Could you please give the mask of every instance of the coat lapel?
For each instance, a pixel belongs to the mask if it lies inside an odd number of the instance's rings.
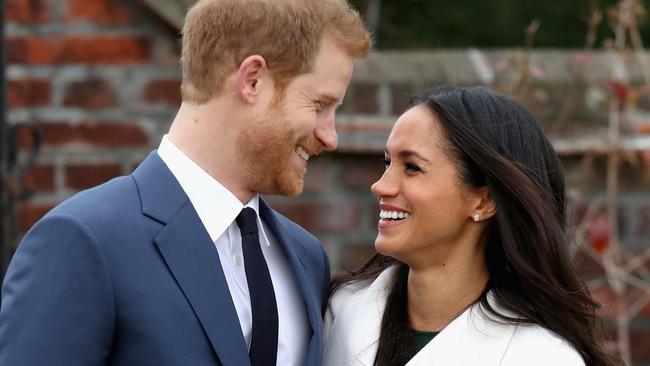
[[[388,289],[396,267],[392,267],[385,270],[369,285],[359,289],[355,288],[357,284],[351,284],[338,290],[331,300],[328,316],[328,331],[324,366],[337,366],[341,365],[360,366],[373,366],[377,352],[380,333],[380,328],[385,308]]]
[[[338,290],[331,300],[328,316],[328,330],[325,359],[325,366],[351,365],[358,366],[370,366],[374,364],[377,351],[381,325],[389,289],[396,267],[390,267],[382,272],[371,284],[357,288],[352,284]],[[452,366],[475,365],[499,365],[516,330],[516,326],[499,323],[493,320],[481,310],[480,305],[474,305],[451,323],[408,362],[406,366],[420,366],[439,365]],[[488,299],[495,310],[509,316],[514,316],[498,306],[490,292]]]
[[[479,304],[475,304],[453,321],[439,334],[408,362],[406,366],[421,366],[434,364],[449,365],[476,365],[480,364],[491,365],[499,365],[516,330],[516,325],[504,324],[492,319]],[[488,293],[488,300],[494,309],[502,313],[508,314],[495,303],[492,293]]]
[[[250,365],[246,346],[237,315],[222,269],[218,254],[210,238],[191,203],[171,173],[156,153],[152,152],[139,168],[133,174],[140,190],[144,214],[160,222],[164,225],[155,237],[154,241],[173,276],[186,297],[223,365],[242,366]]]

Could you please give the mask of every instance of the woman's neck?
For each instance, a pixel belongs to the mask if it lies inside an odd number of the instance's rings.
[[[428,331],[440,331],[478,299],[486,286],[489,276],[483,255],[477,256],[471,260],[458,261],[454,263],[445,263],[431,268],[417,269],[411,268],[409,272],[407,286],[408,302],[407,309],[410,322],[412,327],[417,330]]]

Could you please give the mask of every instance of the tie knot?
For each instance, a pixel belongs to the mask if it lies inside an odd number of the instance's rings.
[[[236,222],[240,230],[242,237],[246,235],[253,234],[258,234],[257,219],[257,215],[254,209],[245,206],[236,218]]]

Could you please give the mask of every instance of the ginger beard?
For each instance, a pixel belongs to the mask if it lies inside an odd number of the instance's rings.
[[[246,126],[239,135],[238,142],[239,153],[242,158],[242,166],[247,176],[248,190],[262,194],[276,194],[294,197],[302,192],[306,169],[295,160],[297,156],[294,149],[299,145],[309,152],[320,152],[320,145],[314,138],[304,137],[299,139],[287,114],[282,101],[277,101],[270,106],[265,116],[259,119],[247,121]]]

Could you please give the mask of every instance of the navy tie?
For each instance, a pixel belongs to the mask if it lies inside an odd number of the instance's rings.
[[[252,313],[252,328],[249,355],[252,366],[259,366],[276,365],[278,340],[278,313],[275,295],[268,267],[263,255],[260,244],[257,222],[257,215],[254,209],[245,207],[236,218],[236,222],[241,232],[245,269],[250,298]]]

